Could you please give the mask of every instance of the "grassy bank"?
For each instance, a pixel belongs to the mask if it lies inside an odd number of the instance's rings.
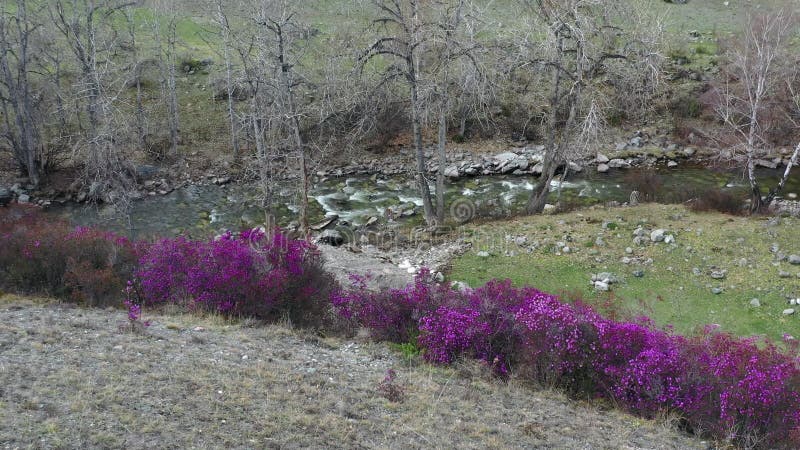
[[[494,278],[509,278],[519,285],[529,284],[547,292],[580,293],[588,303],[634,315],[643,314],[650,316],[660,325],[674,325],[678,332],[687,333],[707,324],[719,324],[723,330],[742,336],[763,335],[778,341],[784,333],[800,336],[800,326],[797,315],[786,316],[787,296],[794,298],[800,295],[800,267],[776,259],[776,254],[800,254],[800,244],[796,238],[797,219],[742,218],[713,213],[694,213],[681,206],[649,204],[631,208],[591,209],[554,216],[538,216],[464,227],[463,231],[473,250],[454,261],[449,277],[475,286]],[[590,283],[592,274],[608,272],[618,277],[620,282],[611,284],[611,292],[597,292]],[[662,229],[675,236],[675,244],[650,243],[650,230]],[[645,231],[646,245],[634,245],[634,231],[641,226]],[[712,272],[724,272],[724,279],[712,279]],[[758,298],[759,308],[750,305],[753,298]],[[715,287],[723,291],[716,295]]]

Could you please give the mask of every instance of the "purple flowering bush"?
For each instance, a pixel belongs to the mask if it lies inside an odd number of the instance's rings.
[[[137,259],[135,246],[127,239],[108,232],[81,227],[74,227],[65,222],[47,217],[33,208],[16,207],[0,209],[0,287],[24,293],[33,293],[57,296],[64,299],[92,306],[105,306],[119,303],[120,296],[135,268]]]
[[[139,295],[144,305],[155,305],[167,303],[178,304],[189,308],[273,320],[286,316],[295,323],[302,325],[317,324],[324,320],[329,308],[329,298],[335,283],[331,275],[323,270],[320,254],[314,246],[306,241],[290,239],[278,230],[270,234],[257,229],[244,231],[240,234],[226,233],[209,241],[194,241],[182,237],[163,239],[144,248],[135,277]]]
[[[431,363],[448,364],[459,358],[478,358],[502,376],[510,372],[533,381],[561,387],[577,395],[607,398],[631,412],[647,417],[666,412],[679,415],[686,429],[738,444],[766,448],[800,448],[800,361],[796,351],[781,350],[767,342],[736,338],[710,328],[695,336],[686,337],[656,328],[647,317],[625,322],[606,318],[587,306],[563,302],[557,297],[528,287],[515,289],[509,281],[493,281],[477,289],[459,292],[433,282],[428,272],[424,270],[413,284],[404,289],[369,293],[361,278],[355,277],[355,289],[334,292],[333,305],[341,315],[371,330],[376,338],[400,342],[411,339],[422,349],[424,358]]]

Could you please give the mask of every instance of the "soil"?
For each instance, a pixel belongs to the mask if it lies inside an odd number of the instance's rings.
[[[441,448],[679,449],[708,448],[708,444],[673,430],[669,420],[645,421],[608,408],[605,404],[569,400],[558,393],[493,379],[478,365],[464,362],[448,369],[421,364],[418,357],[406,358],[384,345],[358,339],[322,337],[286,326],[262,325],[250,321],[230,322],[217,317],[145,312],[152,325],[137,332],[129,330],[124,311],[87,309],[6,295],[0,298],[0,448]],[[390,367],[398,373],[393,383],[402,401],[390,401],[377,389]]]

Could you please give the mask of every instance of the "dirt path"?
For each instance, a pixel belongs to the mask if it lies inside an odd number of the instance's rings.
[[[120,311],[88,310],[29,302],[0,296],[0,448],[479,448],[640,449],[705,448],[703,443],[680,434],[661,423],[640,420],[615,411],[602,411],[592,404],[571,402],[557,393],[536,390],[483,377],[478,366],[465,363],[452,369],[404,362],[385,346],[356,340],[323,339],[279,326],[255,326],[251,323],[231,324],[220,319],[180,315],[153,316],[153,324],[142,335],[118,330],[126,316]],[[389,367],[395,369],[406,394],[403,403],[393,403],[379,394],[377,387]]]

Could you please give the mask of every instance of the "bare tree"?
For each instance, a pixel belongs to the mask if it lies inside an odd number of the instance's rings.
[[[165,26],[166,30],[162,30],[162,21],[160,17],[155,17],[153,21],[153,28],[161,70],[161,82],[162,96],[166,102],[170,142],[170,153],[173,157],[177,155],[180,138],[180,111],[177,93],[176,76],[177,57],[176,52],[178,19],[175,2],[171,0],[159,0],[157,10],[161,15],[167,18]]]
[[[126,159],[121,149],[115,144],[114,103],[118,95],[110,95],[106,88],[109,80],[114,74],[112,52],[116,47],[116,33],[112,31],[113,15],[135,3],[110,0],[55,0],[49,4],[49,13],[53,24],[66,41],[80,72],[77,88],[80,95],[75,101],[84,101],[88,124],[88,133],[86,140],[88,150],[84,170],[84,181],[90,186],[89,197],[94,200],[102,199],[109,201],[124,200],[132,185]]]
[[[9,143],[19,167],[26,173],[31,184],[38,185],[40,178],[40,125],[34,110],[34,98],[32,82],[30,78],[30,65],[33,58],[31,44],[32,36],[41,25],[34,22],[28,14],[26,0],[16,0],[16,12],[10,13],[4,9],[0,11],[0,100],[2,104],[5,126],[2,135]]]
[[[750,186],[750,213],[757,213],[768,207],[783,188],[798,157],[800,146],[795,149],[778,184],[769,190],[766,196],[762,198],[762,189],[756,174],[757,161],[770,153],[775,147],[769,136],[773,127],[781,122],[792,121],[792,112],[797,112],[797,97],[792,95],[796,90],[798,78],[796,58],[792,58],[791,41],[797,30],[797,19],[787,10],[782,9],[766,14],[751,14],[747,16],[742,35],[734,41],[725,53],[727,60],[725,67],[728,79],[724,86],[719,87],[720,99],[716,111],[734,137],[731,147],[734,156],[743,155],[745,170]]]
[[[144,95],[143,87],[144,67],[140,52],[141,50],[136,38],[136,24],[132,10],[126,9],[124,12],[127,28],[129,40],[128,46],[130,50],[130,55],[132,67],[131,75],[133,84],[136,90],[135,103],[135,121],[136,135],[139,147],[143,149],[147,147],[146,138],[146,116],[143,103]]]
[[[216,0],[216,22],[219,28],[222,39],[222,54],[225,66],[228,115],[230,127],[231,139],[231,144],[234,154],[234,159],[238,160],[240,155],[237,120],[234,103],[234,92],[233,67],[231,51],[232,30],[222,0]]]
[[[623,29],[617,24],[626,23],[631,11],[623,3],[610,0],[521,0],[533,22],[524,28],[528,32],[517,40],[522,58],[516,70],[523,68],[531,72],[536,82],[543,86],[545,114],[542,121],[542,128],[545,133],[545,151],[542,175],[528,202],[528,213],[537,213],[543,210],[548,198],[551,184],[558,168],[579,154],[587,152],[596,144],[592,138],[599,134],[608,101],[605,92],[608,88],[604,84],[620,73],[620,65],[629,64],[644,58],[644,63],[653,68],[638,75],[645,77],[658,76],[658,53],[647,47],[647,41],[636,35],[636,29]],[[655,81],[648,84],[655,87]]]
[[[372,20],[377,37],[360,59],[361,68],[374,59],[381,58],[393,61],[384,73],[384,83],[399,78],[404,80],[408,89],[413,143],[416,160],[416,178],[420,195],[422,199],[425,219],[429,226],[435,224],[436,218],[429,185],[426,175],[426,158],[422,134],[423,118],[425,102],[422,96],[423,83],[419,72],[429,25],[422,20],[422,2],[418,0],[372,0],[376,12],[376,18]]]

